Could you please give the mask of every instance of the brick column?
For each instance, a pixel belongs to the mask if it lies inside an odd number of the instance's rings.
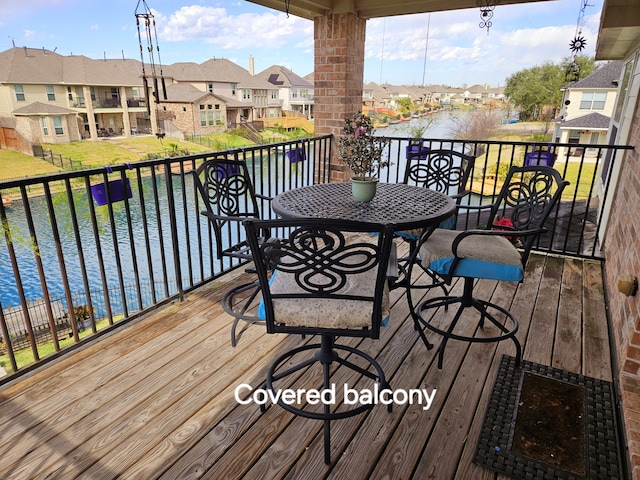
[[[362,103],[366,20],[351,13],[342,13],[315,17],[314,24],[315,58],[314,73],[314,113],[315,133],[319,135],[334,134],[331,163],[331,181],[344,181],[350,176],[338,159],[337,142],[344,125],[344,119],[362,109]]]

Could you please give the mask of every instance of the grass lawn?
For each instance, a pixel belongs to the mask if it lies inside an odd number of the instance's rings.
[[[148,154],[168,156],[174,148],[192,153],[210,152],[209,148],[194,143],[180,141],[176,139],[166,139],[160,140],[155,137],[147,136],[116,139],[108,139],[97,141],[79,141],[66,144],[44,144],[43,148],[51,150],[54,154],[80,161],[85,168],[90,168],[127,163],[132,163],[146,159]]]
[[[583,163],[580,171],[580,161],[571,161],[567,163],[566,172],[564,176],[566,180],[570,182],[563,192],[562,199],[572,199],[577,190],[576,199],[583,199],[589,196],[592,182],[595,172],[595,163]],[[554,165],[560,172],[564,172],[564,165],[560,164],[561,165]]]
[[[41,159],[12,150],[4,149],[0,149],[0,181],[12,180],[17,179],[41,175],[59,173],[61,169]]]
[[[23,368],[35,362],[31,348],[25,348],[14,352],[18,368]],[[39,355],[41,359],[56,352],[52,341],[47,342],[37,345]],[[2,354],[0,357],[0,366],[4,367],[8,374],[14,373],[13,372],[8,355]],[[72,345],[74,342],[73,338],[60,338],[59,343],[61,350],[68,346]],[[97,332],[108,326],[107,319],[96,322]],[[79,338],[82,339],[93,334],[91,328],[87,328],[83,332],[79,332]],[[114,318],[114,323],[122,319],[121,315]]]

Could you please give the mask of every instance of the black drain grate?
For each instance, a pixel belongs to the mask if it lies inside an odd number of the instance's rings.
[[[506,355],[502,358],[486,412],[482,429],[473,463],[515,478],[535,480],[540,479],[568,479],[575,480],[624,479],[615,409],[613,385],[609,382],[522,360],[520,368],[516,368],[514,358]],[[582,387],[585,397],[585,476],[581,476],[544,462],[512,451],[511,446],[523,376],[526,371],[551,379]]]

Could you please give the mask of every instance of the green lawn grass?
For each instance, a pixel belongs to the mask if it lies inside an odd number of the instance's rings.
[[[12,180],[41,175],[58,173],[61,169],[42,159],[12,150],[4,149],[0,149],[0,181]]]
[[[33,354],[30,347],[29,348],[21,349],[14,352],[18,368],[23,368],[35,362]],[[38,353],[41,359],[46,357],[56,352],[53,341],[48,342],[37,345]],[[2,354],[0,357],[0,366],[4,367],[8,374],[14,373],[8,355]],[[61,350],[74,343],[74,338],[60,338],[59,345]],[[92,329],[88,328],[78,334],[81,340],[93,334]],[[97,332],[108,326],[107,319],[96,322]],[[114,317],[114,322],[121,320],[122,316]]]

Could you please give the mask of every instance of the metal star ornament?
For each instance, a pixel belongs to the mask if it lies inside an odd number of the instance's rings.
[[[584,37],[578,35],[571,41],[569,45],[571,50],[576,53],[582,51],[586,46],[586,41]]]

